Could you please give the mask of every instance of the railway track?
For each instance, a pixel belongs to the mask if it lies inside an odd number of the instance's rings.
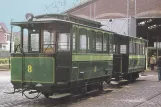
[[[98,92],[94,93],[93,93],[89,95],[84,95],[76,97],[70,98],[72,97],[68,97],[61,99],[47,99],[42,96],[40,98],[32,100],[29,100],[25,98],[21,97],[17,98],[18,99],[7,100],[4,102],[0,103],[0,107],[18,107],[16,106],[20,107],[22,106],[25,107],[36,106],[40,106],[44,107],[42,106],[49,107],[58,106],[71,105],[73,103],[77,103],[83,100],[84,100],[95,97],[96,95],[97,97],[102,95],[102,93],[96,93]],[[133,103],[135,104],[131,107],[139,107],[143,104],[161,95],[161,91],[156,92],[155,94],[151,95],[148,97],[143,101],[139,103]],[[108,89],[107,92],[111,92],[109,91],[109,87],[105,88],[105,90]],[[105,92],[103,91],[104,94],[106,94],[106,90]],[[113,88],[114,91],[116,89],[114,88]],[[2,96],[4,95],[2,94],[1,94]],[[112,92],[112,88],[111,90]]]
[[[146,103],[146,102],[151,100],[159,96],[160,94],[161,96],[161,92],[158,93],[153,95],[145,99],[145,101],[139,103],[133,106],[134,107],[138,107],[143,104]]]

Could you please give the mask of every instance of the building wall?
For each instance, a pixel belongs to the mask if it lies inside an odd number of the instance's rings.
[[[70,10],[66,11],[66,13],[72,14],[77,16],[93,20],[97,20],[106,25],[105,29],[116,32],[121,34],[133,36],[136,36],[136,19],[143,18],[160,18],[161,16],[161,0],[89,0],[89,2],[74,8]],[[113,23],[109,23],[110,18],[111,19],[113,19]]]
[[[6,46],[6,49],[3,50],[10,51],[10,41],[7,41],[7,44],[3,44]],[[11,48],[12,53],[14,50],[14,42],[11,42],[12,47]]]

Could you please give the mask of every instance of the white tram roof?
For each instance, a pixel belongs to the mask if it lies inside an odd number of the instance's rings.
[[[142,38],[135,37],[129,36],[118,34],[115,32],[109,31],[99,28],[95,26],[94,27],[92,26],[87,25],[75,22],[71,20],[65,19],[68,18],[69,18],[69,16],[73,18],[74,16],[74,18],[79,20],[81,21],[83,20],[85,22],[89,21],[89,23],[97,25],[98,23],[98,26],[101,26],[101,23],[99,22],[94,21],[86,19],[80,18],[76,16],[70,15],[54,14],[50,14],[46,15],[41,15],[33,17],[32,21],[16,22],[11,22],[11,25],[19,26],[23,27],[21,26],[32,24],[44,24],[58,22],[62,22],[74,24],[86,27],[95,29],[101,31],[108,32],[106,33],[111,33],[115,35],[127,38],[130,38],[142,40],[146,42],[148,41]],[[58,16],[62,16],[60,17],[62,18],[57,18]],[[64,20],[62,17],[65,17]],[[53,16],[57,16],[57,17],[53,17]]]

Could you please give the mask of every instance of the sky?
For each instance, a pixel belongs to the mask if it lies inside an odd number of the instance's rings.
[[[37,15],[49,13],[59,13],[64,11],[74,6],[79,3],[79,0],[0,0],[0,22],[4,22],[9,30],[10,30],[10,24],[11,18],[14,21],[25,21],[25,14],[28,13],[32,13],[33,15]]]

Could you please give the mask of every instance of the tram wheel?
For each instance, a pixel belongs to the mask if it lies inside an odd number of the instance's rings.
[[[42,94],[46,97],[44,98],[49,98],[49,93],[44,93]]]
[[[99,90],[102,91],[103,91],[103,82],[100,82],[99,86]]]

